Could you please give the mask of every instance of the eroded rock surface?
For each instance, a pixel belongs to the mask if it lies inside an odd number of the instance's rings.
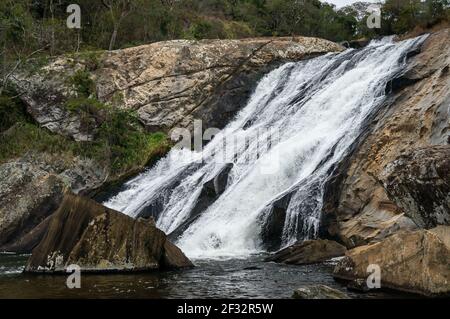
[[[293,245],[282,250],[267,258],[266,261],[271,261],[281,263],[301,265],[304,264],[310,264],[323,262],[333,258],[343,256],[346,251],[346,247],[336,242],[328,240],[308,240]]]
[[[69,265],[76,264],[85,272],[105,272],[142,271],[185,268],[193,266],[187,257],[175,246],[168,241],[165,234],[157,228],[152,220],[135,219],[105,207],[91,200],[69,194],[66,194],[61,205],[51,218],[47,233],[41,242],[33,251],[26,268],[26,272],[65,272]]]
[[[402,155],[392,163],[388,165],[383,173],[382,178],[383,184],[390,197],[405,213],[409,217],[421,228],[432,228],[438,225],[450,225],[450,145],[443,145],[441,146],[433,146],[416,149]]]
[[[316,38],[292,37],[288,38],[261,38],[237,40],[203,40],[199,41],[179,40],[161,42],[115,51],[109,54],[98,54],[94,71],[87,59],[68,57],[60,57],[31,76],[27,73],[16,74],[13,79],[22,94],[22,98],[28,107],[28,111],[38,123],[54,132],[82,141],[92,140],[96,125],[95,121],[87,125],[72,112],[67,111],[64,105],[69,98],[77,98],[79,94],[74,86],[70,84],[70,79],[77,71],[88,72],[95,85],[96,96],[100,101],[109,103],[118,107],[137,111],[139,118],[147,129],[167,131],[174,127],[191,127],[194,119],[203,120],[204,127],[215,127],[222,128],[239,109],[244,106],[258,81],[263,75],[281,63],[289,61],[296,61],[331,52],[342,51],[343,47],[332,42]]]
[[[401,194],[389,190],[395,186],[382,184],[386,168],[402,156],[420,148],[435,145],[445,145],[449,144],[450,128],[450,74],[449,70],[450,60],[450,30],[446,29],[430,35],[416,54],[410,58],[405,74],[398,77],[404,79],[386,88],[393,91],[387,108],[382,111],[370,127],[368,136],[357,148],[353,155],[346,160],[348,164],[341,173],[342,182],[337,182],[338,187],[328,190],[330,195],[325,204],[322,233],[345,243],[349,248],[378,241],[395,232],[402,230],[412,230],[427,223],[417,223],[412,203],[408,205],[402,203]],[[421,203],[427,207],[419,208],[424,212],[436,211],[436,207],[445,207],[446,196],[442,195],[442,180],[435,179],[436,185],[429,181],[426,192],[436,200]],[[424,163],[419,167],[429,172],[433,170],[433,163]],[[437,224],[430,220],[431,226]],[[416,176],[422,176],[418,171]],[[404,162],[406,168],[408,163]]]
[[[381,288],[388,288],[425,295],[440,295],[450,293],[450,226],[440,226],[431,230],[419,230],[411,232],[401,232],[393,235],[375,244],[357,247],[347,252],[346,257],[337,264],[333,274],[337,278],[347,280],[364,279],[368,278],[368,265],[379,265],[381,272]]]

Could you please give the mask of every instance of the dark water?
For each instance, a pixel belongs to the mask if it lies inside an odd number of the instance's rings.
[[[345,287],[333,280],[331,273],[333,266],[329,264],[301,266],[289,266],[262,262],[263,256],[258,256],[243,260],[194,260],[196,268],[184,271],[162,272],[139,274],[81,275],[81,289],[67,289],[65,276],[35,275],[21,274],[28,257],[23,255],[10,255],[0,254],[0,298],[153,298],[290,298],[294,290],[302,286],[314,284],[323,284],[347,292]],[[398,296],[379,293],[358,295],[350,293],[353,298],[390,298]]]

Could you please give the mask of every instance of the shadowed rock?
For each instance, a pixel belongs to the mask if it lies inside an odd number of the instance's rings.
[[[289,193],[273,202],[272,206],[270,210],[262,224],[261,238],[264,245],[267,250],[272,251],[279,249],[282,243],[282,237],[286,216],[286,212],[290,202],[293,193]]]
[[[177,229],[172,232],[169,236],[172,240],[176,240],[191,224],[195,222],[208,207],[216,201],[218,197],[224,193],[226,189],[229,173],[233,167],[232,163],[225,165],[223,169],[212,179],[208,181],[204,184],[201,192],[197,202],[194,207],[191,211],[188,219],[181,224]]]
[[[342,245],[336,242],[328,240],[309,240],[307,241],[301,242],[286,248],[276,253],[272,256],[266,259],[266,261],[271,261],[281,263],[301,265],[304,264],[310,264],[323,262],[333,258],[343,256],[347,249]]]
[[[191,267],[192,264],[179,249],[168,241],[165,234],[157,228],[152,220],[135,219],[105,207],[91,200],[69,194],[66,194],[60,207],[51,218],[47,233],[40,244],[34,249],[26,267],[25,272],[48,272],[53,273],[64,272],[69,265],[76,264],[85,272],[105,272],[142,271],[172,269]]]
[[[331,238],[344,243],[348,248],[380,241],[398,231],[409,230],[419,227],[432,227],[437,224],[438,211],[442,223],[448,203],[444,192],[448,179],[445,174],[440,177],[426,178],[438,164],[430,155],[424,155],[421,164],[412,157],[421,155],[406,155],[416,152],[411,150],[432,146],[448,144],[450,131],[449,113],[450,91],[450,74],[447,69],[450,64],[450,29],[446,29],[430,34],[419,50],[414,50],[402,77],[410,83],[397,83],[397,89],[388,96],[386,105],[371,123],[365,128],[368,132],[350,157],[344,160],[333,181],[325,189],[325,199],[321,227],[321,237]],[[398,173],[394,170],[387,174],[386,168],[398,160],[402,159],[402,171]],[[411,159],[414,170],[408,170],[409,160]],[[408,181],[407,172],[411,173],[412,180]],[[386,179],[389,174],[392,179],[392,184]],[[427,170],[424,175],[419,169]]]
[[[413,150],[401,156],[392,163],[388,165],[384,172],[382,179],[385,188],[388,192],[388,196],[418,225],[423,228],[432,228],[438,225],[450,225],[450,146],[432,146]]]

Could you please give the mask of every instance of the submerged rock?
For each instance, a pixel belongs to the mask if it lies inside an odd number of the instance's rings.
[[[313,286],[309,286],[300,288],[294,291],[293,298],[296,299],[351,299],[348,295],[336,289],[334,289],[325,285],[315,285]]]
[[[276,253],[272,256],[266,259],[266,261],[271,261],[281,263],[301,265],[302,264],[310,264],[323,262],[333,258],[342,256],[345,254],[346,250],[345,246],[333,241],[327,240],[310,240],[301,242],[286,248]]]
[[[34,249],[26,267],[25,272],[64,272],[69,265],[76,264],[85,272],[102,272],[141,271],[175,269],[184,268],[193,266],[187,257],[174,245],[168,241],[166,235],[156,227],[152,220],[135,219],[105,207],[91,200],[69,194],[66,194],[62,203],[52,217],[46,234],[40,244]]]
[[[395,234],[378,243],[354,248],[346,253],[346,257],[337,264],[334,270],[334,277],[346,280],[365,279],[369,276],[368,265],[379,265],[381,272],[381,288],[386,288],[425,295],[438,295],[450,293],[450,226],[440,226],[432,230],[421,230],[410,232],[403,232]]]

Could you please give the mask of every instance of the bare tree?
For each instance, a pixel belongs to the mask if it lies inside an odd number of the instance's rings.
[[[130,0],[102,0],[103,5],[110,11],[111,18],[113,23],[113,32],[110,41],[109,47],[109,51],[112,51],[114,49],[117,36],[119,28],[124,18],[126,18],[136,7],[136,1]]]
[[[30,60],[34,55],[47,49],[47,46],[36,50],[24,57],[19,57],[18,55],[17,59],[14,64],[12,64],[6,71],[6,67],[7,66],[3,65],[4,70],[0,74],[0,97],[8,84],[8,82],[11,77],[16,72],[20,65]],[[4,51],[0,53],[3,57]]]

